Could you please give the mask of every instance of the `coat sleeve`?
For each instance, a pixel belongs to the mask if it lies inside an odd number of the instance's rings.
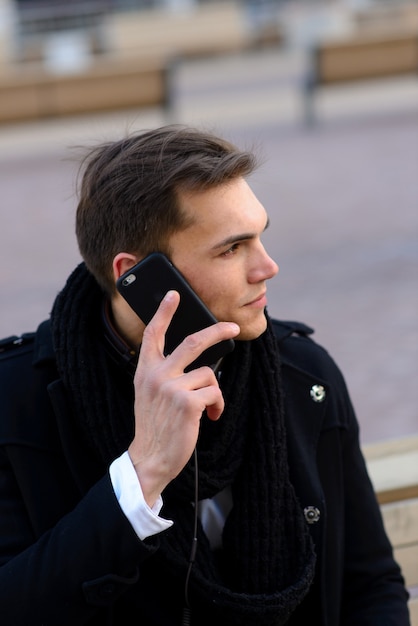
[[[2,548],[0,574],[0,609],[2,626],[53,625],[63,625],[84,624],[101,611],[109,607],[138,581],[138,566],[154,552],[157,544],[152,548],[139,540],[118,504],[108,476],[100,480],[73,509],[37,540],[33,539],[29,546],[23,550],[16,542],[24,537],[29,540],[29,525],[21,499],[15,491],[3,450],[0,457],[0,535],[3,548],[8,547],[9,554]],[[14,547],[16,554],[10,554]]]
[[[343,376],[331,357],[323,350],[321,358],[327,370],[323,372],[330,385],[330,396],[328,410],[328,421],[323,428],[318,458],[322,460],[321,474],[327,495],[328,523],[327,533],[336,539],[332,550],[340,552],[342,570],[340,626],[409,626],[408,595],[400,569],[393,556],[393,550],[385,530],[381,513],[361,449],[359,439],[359,426]]]
[[[400,569],[393,556],[393,550],[385,531],[381,513],[359,444],[359,431],[357,422],[347,395],[349,415],[349,425],[344,437],[342,454],[344,471],[343,475],[345,500],[344,504],[345,520],[345,536],[344,549],[345,553],[344,586],[342,609],[342,625],[347,626],[410,626],[407,604],[408,596]]]
[[[107,470],[99,468],[93,479],[86,475],[86,485],[79,486],[69,469],[59,442],[49,397],[45,389],[51,376],[46,364],[38,368],[32,368],[32,344],[0,355],[0,626],[63,626],[106,623],[104,615],[110,614],[122,595],[133,590],[142,569],[158,548],[158,538],[141,542],[119,506]]]
[[[309,475],[297,479],[302,494],[306,488],[303,483],[313,484],[317,471],[326,514],[317,526],[322,528],[318,542],[320,569],[320,588],[321,602],[328,626],[409,626],[408,595],[400,569],[393,556],[393,550],[384,528],[381,512],[369,477],[359,441],[359,426],[342,373],[327,351],[310,339],[306,331],[298,326],[293,329],[300,336],[287,336],[280,346],[283,361],[288,380],[287,391],[294,399],[288,398],[287,405],[291,407],[290,441],[296,451],[314,449],[311,442],[316,440],[316,454],[311,466],[305,465]],[[325,402],[309,403],[306,386],[319,383],[325,387]],[[283,327],[282,336],[291,323],[287,322]],[[296,382],[291,387],[289,382],[292,377]],[[318,531],[315,525],[311,531]]]

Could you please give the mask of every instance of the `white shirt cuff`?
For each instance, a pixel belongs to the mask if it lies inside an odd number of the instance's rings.
[[[109,469],[110,478],[116,497],[123,512],[133,527],[136,533],[141,540],[161,532],[172,526],[173,522],[158,516],[163,504],[161,495],[152,508],[148,506],[144,498],[138,478],[127,450],[119,457],[113,461]]]

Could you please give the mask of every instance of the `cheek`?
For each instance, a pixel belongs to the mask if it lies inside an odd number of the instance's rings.
[[[218,311],[222,308],[222,305],[225,301],[227,294],[218,284],[211,284],[199,289],[199,294],[201,298],[205,303],[213,312]]]
[[[215,276],[209,280],[204,281],[197,279],[196,284],[196,291],[218,320],[223,320],[228,319],[228,314],[225,318],[225,315],[229,310],[231,303],[234,299],[230,283],[221,277]]]
[[[236,306],[243,294],[243,284],[238,285],[237,280],[236,273],[230,270],[227,264],[220,264],[212,263],[207,266],[191,260],[189,263],[177,266],[195,291],[218,320],[230,320],[232,311]],[[176,265],[174,257],[172,262]]]

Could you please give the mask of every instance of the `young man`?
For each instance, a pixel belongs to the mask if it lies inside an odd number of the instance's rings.
[[[254,157],[211,135],[183,127],[166,127],[97,147],[85,160],[77,217],[77,236],[84,262],[74,272],[56,300],[50,318],[33,334],[3,342],[0,364],[0,610],[2,626],[127,625],[235,625],[408,626],[407,591],[387,538],[359,446],[357,424],[341,374],[328,354],[310,339],[311,330],[303,324],[273,321],[266,313],[268,281],[279,269],[261,244],[269,217],[245,180],[255,167]],[[170,355],[164,355],[164,337],[179,301],[178,292],[169,292],[146,328],[114,287],[118,278],[154,250],[168,255],[220,322],[186,338]],[[209,367],[186,369],[205,348],[230,337],[235,340],[235,350],[224,358],[217,374]]]

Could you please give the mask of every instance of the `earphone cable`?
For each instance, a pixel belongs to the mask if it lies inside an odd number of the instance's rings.
[[[187,626],[191,623],[190,620],[189,585],[190,577],[195,558],[197,547],[197,537],[198,515],[198,467],[197,450],[195,446],[193,455],[194,459],[194,478],[195,482],[194,489],[194,524],[193,537],[187,573],[185,583],[185,608],[183,612],[183,626]]]

